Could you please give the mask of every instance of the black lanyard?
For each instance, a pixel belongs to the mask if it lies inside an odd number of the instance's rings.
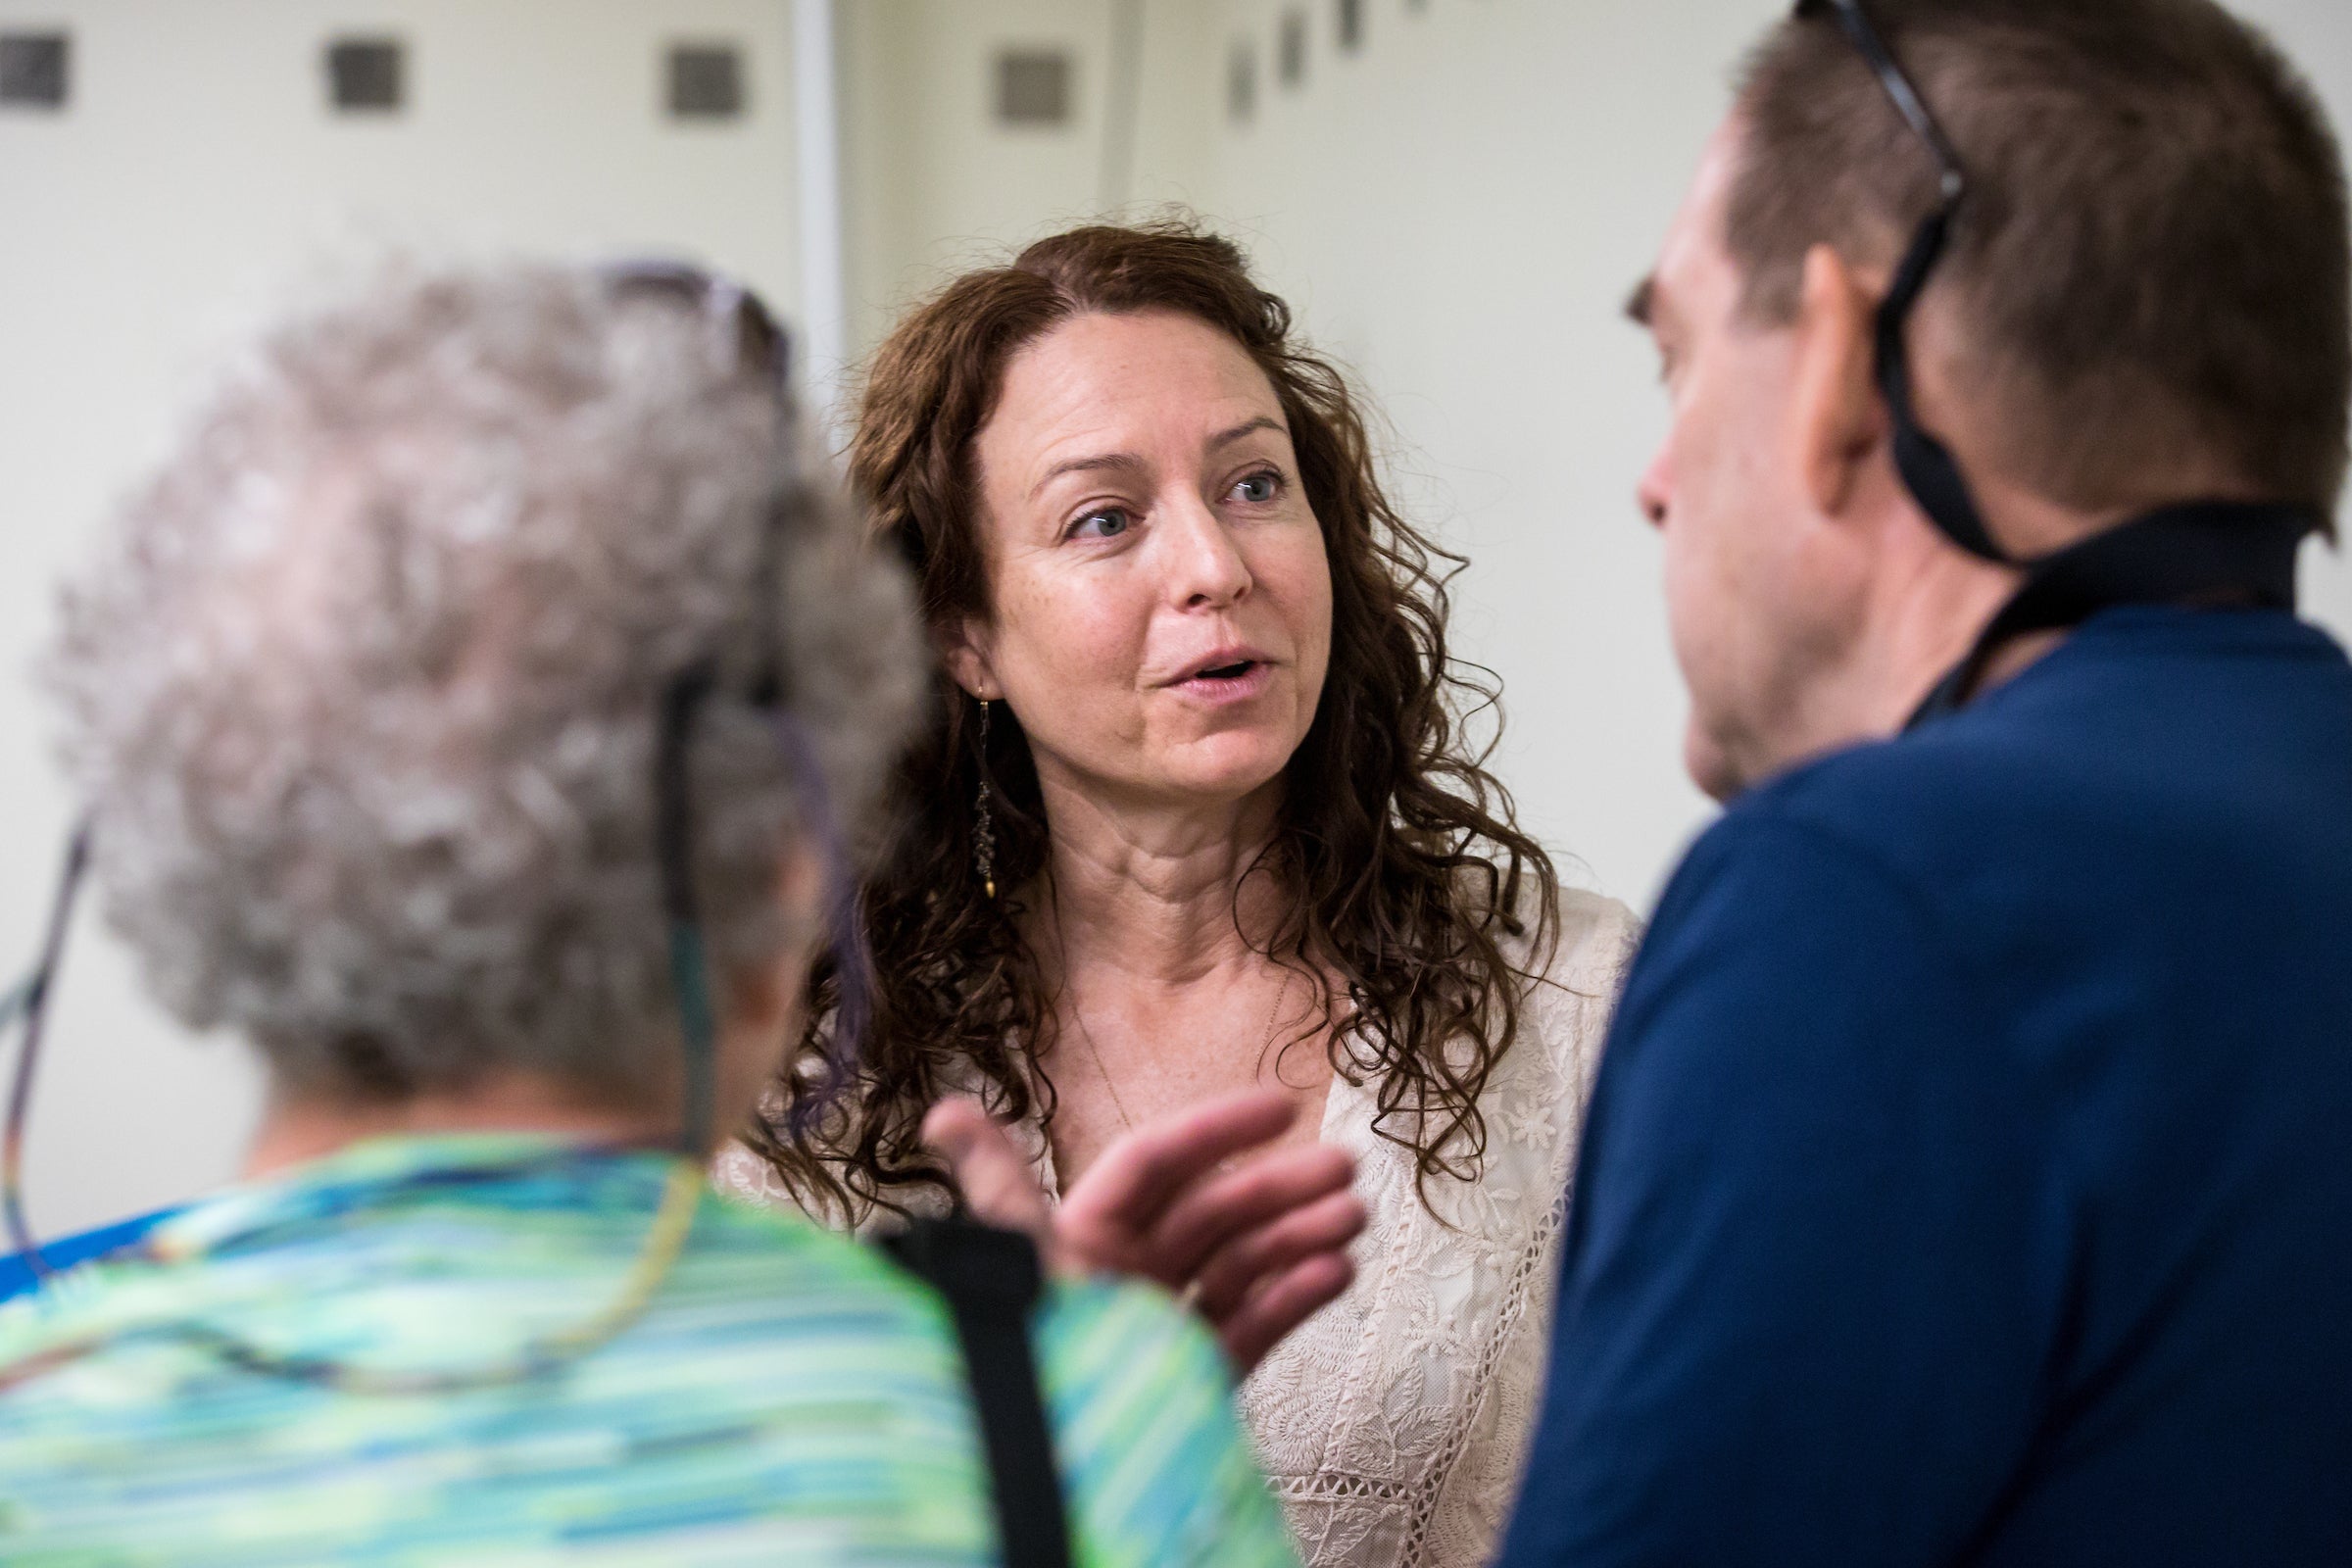
[[[2296,604],[2296,565],[2301,540],[2324,527],[2324,519],[2307,510],[2265,504],[2207,502],[2166,508],[2132,520],[2029,564],[2024,584],[1984,628],[1967,656],[1942,678],[1910,717],[1905,730],[1960,709],[1974,696],[1989,662],[2002,648],[2022,635],[2073,628],[2103,610],[2127,606],[2201,605],[2293,611]]]
[[[1068,1568],[1072,1561],[1071,1537],[1051,1424],[1029,1338],[1029,1322],[1046,1284],[1041,1260],[1027,1238],[959,1218],[915,1220],[904,1230],[879,1239],[883,1250],[945,1298],[962,1350],[990,1476],[1004,1568]]]

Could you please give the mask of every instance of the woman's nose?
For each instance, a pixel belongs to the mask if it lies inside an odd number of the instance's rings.
[[[1228,524],[1211,507],[1190,497],[1174,509],[1163,534],[1171,549],[1169,598],[1189,608],[1217,608],[1237,602],[1249,594],[1254,581]]]

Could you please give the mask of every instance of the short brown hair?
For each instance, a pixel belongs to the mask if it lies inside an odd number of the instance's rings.
[[[1558,929],[1557,875],[1463,722],[1497,700],[1492,685],[1446,651],[1448,557],[1396,512],[1383,490],[1362,409],[1341,371],[1298,340],[1286,303],[1258,285],[1233,242],[1179,220],[1133,226],[1086,226],[1035,242],[1007,264],[963,274],[902,320],[874,358],[850,454],[851,476],[881,535],[915,564],[922,611],[934,624],[992,612],[975,448],[1017,352],[1077,316],[1172,312],[1207,323],[1248,353],[1278,395],[1331,566],[1332,658],[1314,721],[1289,764],[1274,844],[1250,874],[1276,877],[1286,911],[1270,955],[1302,973],[1336,1022],[1328,1047],[1336,1072],[1376,1087],[1376,1132],[1412,1152],[1420,1180],[1475,1175],[1487,1142],[1480,1098],[1520,1027],[1529,980],[1542,971]],[[1052,1117],[1053,1087],[1036,1066],[1052,1040],[1054,1007],[1021,929],[1025,886],[1050,864],[1043,803],[1024,732],[1008,710],[982,731],[974,701],[937,670],[929,713],[893,788],[890,843],[860,898],[874,966],[873,1011],[851,1085],[831,1086],[789,1073],[768,1118],[748,1139],[805,1207],[858,1215],[946,1179],[919,1138],[924,1111],[944,1092],[978,1091],[1001,1115]],[[997,898],[975,868],[974,801],[985,779],[993,795]],[[822,1060],[836,982],[820,969],[806,1060]]]
[[[2352,402],[2352,281],[2342,163],[2324,111],[2307,83],[2265,37],[2209,0],[1869,0],[1868,14],[1955,143],[1971,183],[1943,268],[1929,291],[1954,290],[1961,387],[1999,412],[1982,425],[1993,462],[2054,500],[2089,511],[2127,503],[2176,478],[2195,483],[2219,470],[2243,496],[2332,509],[2345,476],[2348,402]],[[1729,200],[1726,244],[1743,272],[1750,318],[1782,323],[1793,318],[1805,252],[1826,242],[1859,265],[1888,267],[1936,198],[1934,165],[1834,20],[1826,16],[1784,23],[1759,45],[1745,68],[1740,95],[1740,160]]]

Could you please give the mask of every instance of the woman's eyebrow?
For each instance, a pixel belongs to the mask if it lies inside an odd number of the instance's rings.
[[[1265,429],[1285,434],[1285,427],[1281,421],[1271,416],[1261,416],[1234,427],[1213,437],[1208,444],[1208,449],[1212,451],[1234,443],[1251,434]]]
[[[1111,453],[1072,459],[1054,465],[1037,480],[1030,493],[1033,500],[1054,480],[1069,473],[1113,470],[1138,470],[1148,466],[1142,457],[1131,453]],[[1285,425],[1273,416],[1259,416],[1210,438],[1207,449],[1215,451],[1260,431],[1267,430],[1284,433]]]
[[[1139,470],[1147,466],[1143,457],[1130,453],[1115,453],[1071,459],[1054,465],[1040,477],[1029,493],[1033,500],[1055,479],[1069,473],[1109,470]]]

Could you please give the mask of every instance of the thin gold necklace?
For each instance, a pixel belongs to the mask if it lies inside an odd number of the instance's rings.
[[[1068,983],[1065,946],[1063,993],[1090,1057],[1106,1088],[1125,1130],[1133,1132],[1137,1125],[1125,1106],[1076,997]],[[1286,965],[1283,982],[1274,1001],[1261,1042],[1259,1056],[1261,1062],[1272,1045],[1295,975]]]

